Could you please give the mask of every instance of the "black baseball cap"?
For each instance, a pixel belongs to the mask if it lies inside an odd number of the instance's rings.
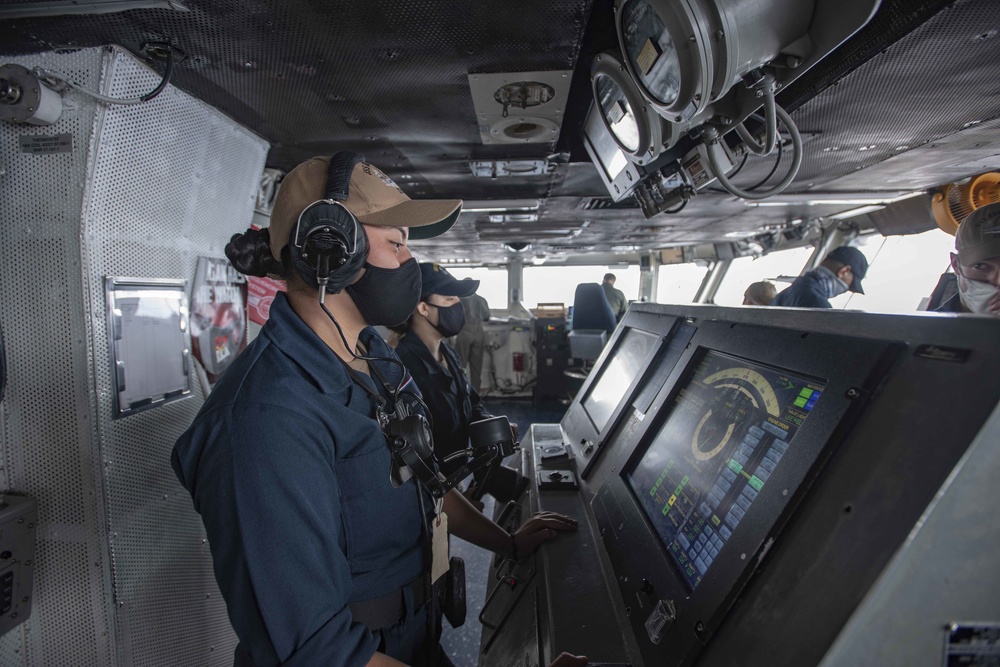
[[[480,285],[480,281],[468,278],[458,280],[448,272],[446,268],[436,263],[424,262],[419,264],[421,271],[422,285],[421,298],[434,294],[445,296],[467,297],[475,293]]]
[[[854,278],[849,288],[853,292],[860,294],[865,294],[860,281],[865,277],[868,267],[868,261],[862,252],[856,248],[848,246],[842,246],[833,250],[827,255],[827,259],[831,259],[846,265],[850,266]]]

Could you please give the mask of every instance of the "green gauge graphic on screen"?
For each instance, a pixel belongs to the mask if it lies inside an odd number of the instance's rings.
[[[714,373],[703,380],[704,385],[714,392],[710,405],[697,425],[691,440],[692,453],[697,460],[706,461],[713,458],[725,449],[740,426],[748,422],[758,421],[764,414],[778,417],[780,412],[778,400],[774,390],[768,380],[757,371],[747,367],[732,367]]]
[[[712,350],[705,350],[700,356],[649,447],[627,475],[628,482],[681,574],[692,589],[702,580],[735,531],[794,440],[796,433],[822,396],[825,386],[819,381]]]

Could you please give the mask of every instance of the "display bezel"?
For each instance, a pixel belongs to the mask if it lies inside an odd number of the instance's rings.
[[[720,351],[699,346],[693,355],[689,358],[685,374],[681,376],[677,383],[673,401],[667,404],[668,408],[659,421],[657,429],[649,431],[642,444],[636,448],[621,474],[633,500],[639,507],[646,519],[646,523],[659,540],[662,552],[667,553],[668,561],[673,565],[678,579],[687,589],[689,594],[698,588],[689,582],[680,570],[682,565],[669,552],[670,546],[656,528],[654,520],[643,505],[643,501],[628,480],[653,448],[662,432],[668,425],[677,408],[679,394],[689,390],[700,366],[709,355],[718,355],[723,358],[745,363],[771,371],[789,375],[822,387],[821,391],[825,393],[825,381],[819,378],[807,377],[790,369],[780,368],[749,359],[738,357]],[[808,420],[808,414],[802,425],[798,426],[794,434],[786,443],[790,449],[796,447],[798,433]],[[710,565],[704,576],[708,576],[711,571]],[[771,483],[770,476],[764,484],[766,486]],[[751,505],[749,512],[756,503],[756,498]],[[775,471],[782,466],[780,461]]]
[[[647,661],[662,661],[666,655],[694,655],[713,634],[808,489],[816,474],[838,445],[867,394],[884,372],[881,361],[891,343],[745,325],[710,322],[702,324],[657,396],[642,427],[631,433],[629,441],[607,443],[613,457],[608,462],[612,471],[591,504],[624,600],[639,600],[641,609],[630,620]],[[747,513],[697,587],[690,590],[647,515],[638,504],[625,476],[635,463],[645,453],[669,417],[678,394],[694,374],[705,350],[711,350],[824,383],[827,390],[795,435],[794,446],[790,447]],[[656,646],[648,638],[644,623],[657,600],[669,600],[676,606],[676,619]]]
[[[606,439],[614,432],[623,416],[629,409],[639,387],[643,386],[655,370],[667,343],[673,334],[678,318],[658,314],[629,311],[614,333],[568,409],[561,423],[568,444],[578,461],[587,463],[582,476],[586,478],[590,469],[600,456]],[[598,380],[625,333],[628,329],[635,329],[641,332],[657,336],[658,340],[654,344],[643,366],[634,378],[602,429],[598,430],[582,403]]]
[[[596,432],[600,434],[605,432],[623,398],[629,394],[628,390],[650,365],[650,361],[655,355],[662,338],[655,333],[634,327],[623,327],[620,334],[616,336],[613,344],[601,367],[591,372],[594,377],[593,381],[589,383],[586,391],[581,391],[580,405],[584,413],[590,421]],[[625,387],[622,397],[611,409],[603,423],[598,425],[598,417],[588,405],[588,401],[605,378],[611,364],[624,349],[624,345],[630,334],[647,337],[650,348],[639,362],[636,374],[629,381],[629,385]]]

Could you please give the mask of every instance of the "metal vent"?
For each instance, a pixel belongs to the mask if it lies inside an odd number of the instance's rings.
[[[638,209],[637,203],[634,198],[628,197],[617,203],[609,197],[593,197],[591,198],[584,198],[578,206],[579,210]]]

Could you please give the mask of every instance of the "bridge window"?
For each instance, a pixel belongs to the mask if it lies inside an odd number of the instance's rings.
[[[489,268],[481,267],[473,268],[447,267],[449,272],[458,279],[470,278],[479,280],[481,284],[476,293],[486,299],[491,309],[503,310],[508,308],[507,298],[508,280],[508,273],[506,268]]]
[[[569,306],[573,304],[576,287],[581,283],[601,283],[605,274],[610,272],[616,275],[615,287],[621,290],[629,300],[637,300],[639,294],[640,268],[636,266],[608,266],[591,265],[587,266],[555,266],[525,267],[523,271],[524,294],[521,303],[527,308],[535,308],[538,303],[563,303]]]
[[[777,280],[780,276],[793,278],[798,276],[814,251],[810,245],[805,247],[775,251],[763,256],[755,258],[748,256],[735,259],[729,267],[714,299],[714,304],[728,306],[741,305],[747,288],[752,283],[765,280],[773,283],[779,292],[790,284]]]
[[[949,253],[954,252],[954,237],[936,229],[915,235],[885,237],[875,234],[863,237],[856,244],[868,258],[870,266],[863,283],[866,294],[861,295],[850,292],[830,300],[834,308],[851,309],[885,313],[912,313],[920,307],[923,299],[931,294],[940,276],[949,268]]]
[[[692,303],[696,294],[708,271],[708,266],[699,266],[693,263],[661,265],[658,269],[656,303],[683,304]]]

